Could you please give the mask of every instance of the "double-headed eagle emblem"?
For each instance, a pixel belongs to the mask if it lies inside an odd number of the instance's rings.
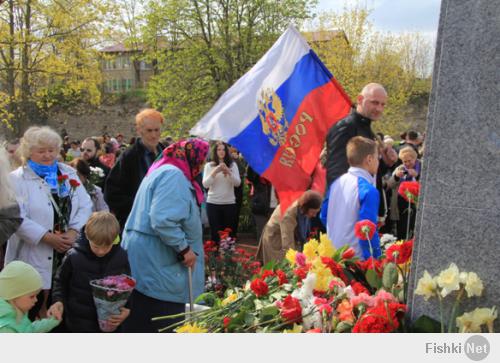
[[[281,100],[274,90],[270,88],[262,89],[260,99],[256,102],[258,102],[259,115],[263,131],[269,138],[270,143],[274,146],[281,146],[285,144],[287,131],[289,126],[289,123],[286,118]]]

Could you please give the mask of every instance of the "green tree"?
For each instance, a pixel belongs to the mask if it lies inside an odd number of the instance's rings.
[[[300,26],[310,16],[317,1],[301,0],[158,0],[150,2],[143,34],[145,55],[155,66],[156,75],[152,79],[148,87],[148,99],[153,106],[162,110],[167,119],[167,131],[176,136],[184,135],[213,104],[220,95],[257,62],[290,23]]]
[[[370,10],[356,1],[351,7],[347,7],[341,12],[323,12],[309,27],[319,32],[325,32],[334,29],[344,32],[348,42],[331,41],[311,44],[314,49],[339,81],[353,101],[361,90],[364,85],[370,82],[378,82],[386,88],[389,98],[382,122],[377,122],[374,126],[385,134],[396,135],[409,127],[407,111],[409,102],[416,96],[429,95],[431,82],[430,77],[430,62],[432,58],[432,47],[429,40],[425,39],[420,33],[413,32],[396,35],[375,30],[369,19]]]
[[[21,132],[33,122],[40,122],[43,117],[43,112],[55,103],[71,99],[98,104],[100,96],[99,88],[101,84],[97,46],[106,36],[106,23],[109,6],[108,1],[94,0],[8,0],[0,6],[0,82],[8,100],[7,105],[8,114],[3,116],[2,120],[13,125],[17,133]]]

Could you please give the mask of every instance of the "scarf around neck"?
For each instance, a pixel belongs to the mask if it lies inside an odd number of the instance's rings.
[[[32,161],[30,158],[27,163],[30,168],[50,186],[51,192],[57,192],[58,188],[57,176],[58,168],[56,159],[51,165],[45,165]]]

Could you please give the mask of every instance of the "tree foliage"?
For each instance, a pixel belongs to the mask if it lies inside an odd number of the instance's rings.
[[[7,0],[0,7],[0,79],[2,90],[8,99],[7,104],[8,115],[3,115],[2,120],[12,124],[18,133],[34,122],[40,122],[43,112],[55,103],[69,101],[98,103],[100,96],[99,88],[101,83],[97,45],[107,36],[106,15],[109,10],[109,2],[100,0]]]
[[[339,13],[331,12],[322,13],[310,26],[320,32],[336,29],[344,32],[348,42],[331,41],[311,44],[313,48],[339,81],[354,102],[364,85],[371,82],[381,83],[387,90],[389,97],[387,106],[382,121],[376,123],[376,128],[387,134],[396,135],[409,127],[407,111],[409,101],[422,94],[428,97],[430,90],[430,64],[432,57],[432,47],[430,41],[417,32],[400,34],[396,35],[375,30],[368,18],[370,10],[357,3]]]
[[[150,1],[146,17],[146,26],[143,32],[145,55],[155,66],[155,75],[148,86],[148,99],[153,106],[162,110],[167,119],[168,132],[176,136],[185,136],[192,125],[211,107],[218,97],[252,66],[253,66],[290,23],[299,26],[310,16],[316,1],[304,0],[166,0]]]

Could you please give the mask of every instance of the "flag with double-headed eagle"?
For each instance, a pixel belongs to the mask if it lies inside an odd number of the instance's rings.
[[[294,26],[290,26],[260,60],[230,88],[221,96],[212,108],[191,130],[191,134],[213,140],[223,140],[238,149],[251,167],[263,177],[270,181],[277,191],[282,213],[310,187],[312,174],[317,164],[329,128],[349,113],[352,101]]]

